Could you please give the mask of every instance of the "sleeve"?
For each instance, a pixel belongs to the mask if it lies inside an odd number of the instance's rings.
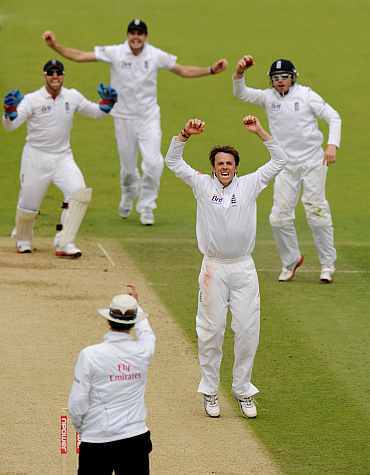
[[[329,131],[328,140],[326,143],[336,145],[339,149],[341,137],[341,120],[340,116],[337,111],[327,104],[321,96],[310,89],[309,92],[309,102],[311,109],[316,118],[322,119],[326,121],[329,127]]]
[[[138,313],[139,311],[139,319],[135,326],[135,329],[138,341],[143,347],[147,356],[150,357],[154,354],[156,338],[148,319],[147,316],[139,306]]]
[[[288,158],[286,154],[277,141],[276,142],[274,139],[264,142],[264,143],[269,152],[271,158],[266,164],[256,170],[255,174],[256,178],[256,198],[261,192],[276,175],[283,169],[287,162]]]
[[[98,104],[88,100],[80,93],[76,90],[73,90],[76,96],[77,106],[76,111],[82,115],[88,117],[92,118],[99,119],[108,115],[102,111],[100,109]]]
[[[196,180],[196,177],[200,175],[199,172],[194,169],[184,161],[182,156],[185,144],[184,142],[180,142],[176,137],[173,137],[165,159],[166,164],[171,171],[175,173],[176,176],[184,181],[188,185],[194,188]]]
[[[112,63],[114,61],[115,55],[116,46],[112,45],[113,46],[95,46],[94,51],[97,60],[100,61],[108,63]]]
[[[238,79],[233,79],[233,95],[237,98],[245,102],[247,102],[263,107],[265,106],[265,102],[264,91],[260,89],[256,89],[252,88],[246,86],[244,78]]]
[[[20,103],[17,108],[17,112],[18,114],[15,120],[11,121],[3,115],[2,121],[4,129],[8,131],[12,131],[16,129],[22,125],[26,121],[31,118],[32,114],[32,105],[30,100],[26,96]]]
[[[157,60],[158,69],[165,69],[169,70],[173,68],[175,65],[177,61],[177,57],[171,54],[170,54],[158,49],[158,53]]]
[[[81,351],[78,358],[75,368],[74,378],[69,397],[68,406],[71,419],[77,431],[80,431],[82,424],[84,415],[87,413],[90,405],[90,394],[91,382],[88,358],[85,351]]]

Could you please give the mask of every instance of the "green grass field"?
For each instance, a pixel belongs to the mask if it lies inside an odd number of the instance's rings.
[[[3,96],[11,88],[19,88],[25,94],[41,86],[41,66],[54,55],[42,42],[41,35],[45,29],[53,29],[63,44],[90,51],[94,45],[119,43],[124,37],[127,23],[135,16],[147,20],[152,44],[178,55],[178,63],[209,65],[217,58],[226,57],[230,64],[229,71],[220,76],[186,80],[164,71],[159,74],[159,100],[162,112],[164,154],[170,139],[189,117],[199,116],[208,123],[205,136],[193,139],[186,149],[186,156],[195,168],[207,171],[207,151],[214,143],[231,143],[241,151],[241,173],[252,171],[267,158],[263,146],[240,126],[241,117],[250,111],[265,120],[263,112],[238,102],[231,94],[231,73],[241,54],[252,53],[258,62],[250,74],[250,83],[258,88],[267,86],[266,73],[271,62],[278,57],[289,57],[297,66],[302,84],[308,84],[340,112],[343,120],[343,142],[336,165],[330,168],[327,191],[334,217],[338,257],[335,285],[325,286],[318,283],[318,262],[300,206],[297,216],[297,226],[306,263],[294,282],[280,285],[276,280],[279,264],[268,222],[268,215],[271,204],[271,188],[265,191],[259,199],[258,231],[255,257],[260,279],[262,306],[261,342],[255,365],[254,380],[261,390],[258,420],[249,423],[286,474],[370,474],[370,359],[369,264],[370,236],[368,132],[367,81],[370,70],[367,51],[370,3],[364,0],[288,1],[283,3],[272,0],[222,2],[201,0],[193,4],[172,0],[138,0],[133,3],[108,0],[104,3],[66,0],[55,7],[43,0],[11,2],[3,0],[0,7],[0,26],[2,69],[0,88]],[[197,278],[201,258],[195,243],[195,207],[192,192],[168,172],[164,173],[155,227],[142,227],[136,215],[124,222],[115,213],[119,199],[118,168],[111,118],[98,122],[76,117],[72,141],[75,156],[90,186],[94,187],[94,199],[81,232],[89,236],[116,238],[132,256],[193,343],[196,352],[195,321]],[[11,134],[0,131],[2,170],[0,177],[1,235],[8,235],[13,225],[18,188],[18,168],[25,135],[25,127]],[[75,87],[95,101],[98,82],[109,80],[109,67],[100,63],[81,65],[66,61],[66,87]],[[60,193],[51,188],[43,204],[36,229],[37,235],[52,236],[59,211]],[[232,361],[232,334],[228,332],[225,340],[223,386],[229,392]]]

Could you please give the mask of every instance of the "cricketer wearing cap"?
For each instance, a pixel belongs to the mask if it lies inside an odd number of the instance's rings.
[[[76,429],[82,435],[79,455],[78,475],[111,475],[113,470],[116,475],[138,474],[143,475],[149,474],[149,454],[152,448],[149,430],[145,423],[146,413],[144,399],[148,368],[155,349],[155,337],[148,320],[148,316],[138,304],[138,295],[134,286],[128,285],[129,294],[123,294],[113,297],[109,308],[98,309],[98,314],[107,320],[110,330],[105,336],[103,342],[85,348],[80,352],[75,368],[75,375],[69,398],[69,410],[72,421]],[[136,339],[130,334],[134,327],[136,332]]]
[[[245,55],[237,64],[233,80],[233,95],[243,101],[263,107],[267,114],[270,130],[274,138],[278,140],[286,152],[289,160],[283,172],[275,179],[273,205],[270,217],[270,222],[282,263],[282,269],[278,279],[283,282],[292,280],[296,271],[304,262],[299,246],[295,226],[295,210],[302,187],[303,188],[302,199],[308,223],[311,229],[321,265],[320,282],[331,283],[335,269],[336,253],[334,242],[333,222],[329,205],[325,195],[325,185],[328,168],[336,159],[336,149],[340,146],[341,122],[339,114],[316,93],[311,88],[296,84],[297,72],[293,63],[285,58],[273,61],[269,73],[272,88],[262,89],[247,87],[243,78],[244,72],[254,65],[255,61],[251,55]],[[329,126],[328,141],[324,151],[322,147],[323,135],[318,126],[318,119],[323,119]]]
[[[42,88],[23,97],[19,90],[14,90],[5,95],[3,125],[7,131],[13,131],[27,121],[27,135],[22,157],[20,173],[20,190],[16,215],[16,225],[13,235],[16,239],[17,251],[21,253],[31,253],[34,222],[39,212],[41,203],[50,183],[54,183],[62,192],[64,196],[61,219],[54,242],[57,257],[81,257],[81,250],[75,246],[74,241],[90,200],[92,190],[87,188],[82,174],[73,157],[70,142],[70,134],[73,122],[73,116],[77,112],[85,116],[97,119],[108,115],[118,97],[114,89],[100,85],[98,91],[102,99],[99,104],[90,102],[77,90],[64,88],[64,65],[56,60],[50,60],[43,66],[44,80],[45,84]]]
[[[176,56],[163,51],[147,43],[148,29],[144,21],[137,19],[130,21],[127,30],[127,40],[123,44],[108,46],[97,46],[92,53],[65,47],[57,43],[55,34],[48,30],[42,35],[48,45],[64,57],[78,62],[101,61],[110,64],[112,85],[118,92],[118,102],[113,112],[116,139],[121,168],[120,174],[121,196],[119,207],[119,213],[122,218],[127,218],[130,214],[136,199],[136,209],[140,216],[141,224],[152,225],[154,221],[153,211],[156,207],[156,200],[159,192],[160,180],[163,170],[163,159],[161,151],[160,109],[157,100],[157,74],[160,69],[168,70],[182,77],[193,78],[220,73],[226,69],[228,62],[224,59],[218,60],[209,67],[190,66],[178,64]],[[142,177],[137,165],[137,154],[139,150],[142,157]]]
[[[287,157],[279,145],[261,126],[257,118],[248,115],[243,121],[245,128],[262,139],[272,159],[255,172],[241,177],[236,177],[240,158],[237,150],[229,146],[216,147],[211,150],[210,157],[212,176],[199,173],[182,159],[185,142],[192,136],[203,132],[205,123],[198,119],[189,120],[182,131],[172,139],[166,158],[167,165],[176,175],[192,188],[197,204],[196,232],[199,250],[204,255],[199,278],[199,295],[196,322],[201,378],[198,391],[204,395],[204,405],[206,414],[211,417],[219,417],[220,413],[217,395],[220,376],[220,367],[227,312],[229,308],[233,317],[231,325],[235,335],[232,390],[244,417],[256,417],[257,411],[252,397],[259,392],[251,381],[253,363],[259,340],[260,299],[257,274],[252,257],[256,234],[256,199],[268,184],[284,167]]]

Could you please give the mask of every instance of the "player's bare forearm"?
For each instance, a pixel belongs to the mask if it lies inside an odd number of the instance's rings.
[[[94,52],[87,52],[83,51],[73,48],[66,47],[57,42],[55,34],[51,31],[45,31],[42,36],[42,37],[48,46],[55,51],[65,58],[77,62],[91,62],[96,61],[96,57]]]
[[[220,59],[213,63],[211,66],[205,67],[194,66],[177,64],[171,69],[172,72],[182,77],[187,78],[194,78],[206,76],[213,75],[220,73],[226,70],[228,63],[226,59]]]
[[[202,133],[203,133],[205,126],[205,122],[199,119],[194,118],[196,119],[189,119],[186,123],[184,127],[179,133],[177,136],[177,140],[181,142],[185,142],[193,135],[198,135]]]

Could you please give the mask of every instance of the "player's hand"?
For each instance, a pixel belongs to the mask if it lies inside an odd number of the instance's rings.
[[[223,58],[224,59],[220,59],[213,63],[211,67],[211,73],[213,74],[217,74],[226,70],[228,63],[227,59]]]
[[[127,292],[128,294],[129,295],[136,299],[136,301],[139,301],[139,297],[138,292],[135,286],[136,285],[131,284],[127,284],[126,286],[128,290]]]
[[[243,118],[243,124],[246,129],[253,133],[258,133],[261,129],[262,128],[260,123],[256,116],[250,115],[248,115]]]
[[[328,166],[335,163],[336,161],[336,152],[337,148],[336,146],[332,144],[328,144],[325,149],[323,163],[327,165]]]
[[[236,75],[241,76],[245,73],[244,72],[255,64],[255,62],[254,58],[250,55],[245,55],[238,61],[235,72]]]
[[[48,46],[52,47],[55,46],[56,42],[56,37],[54,32],[50,31],[45,31],[42,35],[42,39],[46,42]]]
[[[97,91],[101,99],[99,102],[99,107],[103,112],[108,113],[110,112],[117,101],[118,99],[118,95],[116,90],[110,86],[106,86],[105,87],[103,83],[100,83],[98,87]]]
[[[18,114],[17,112],[17,108],[19,104],[23,99],[24,96],[22,94],[19,90],[12,90],[5,96],[4,101],[4,116],[10,120],[11,121],[15,120]]]
[[[191,119],[187,121],[185,125],[184,130],[188,135],[197,135],[202,134],[205,128],[205,122],[199,119],[194,118],[196,119]]]

